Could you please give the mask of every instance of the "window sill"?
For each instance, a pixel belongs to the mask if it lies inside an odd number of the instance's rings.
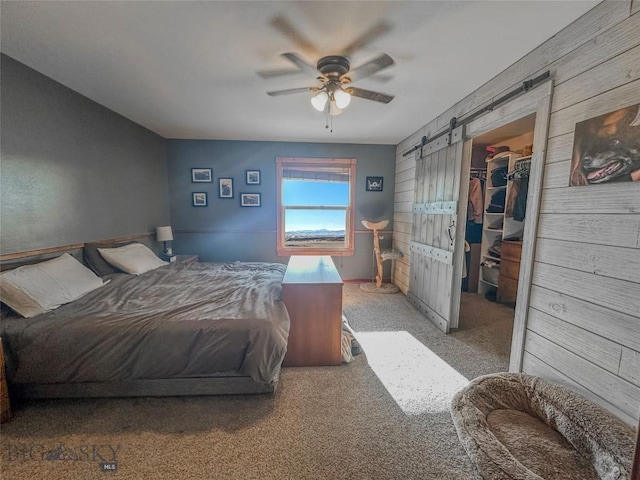
[[[305,255],[317,255],[340,256],[354,256],[355,253],[353,248],[337,249],[321,249],[299,248],[301,249],[293,248],[283,248],[277,247],[277,255],[280,256]]]

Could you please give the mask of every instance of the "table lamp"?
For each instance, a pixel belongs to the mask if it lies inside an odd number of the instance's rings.
[[[167,242],[173,240],[173,236],[171,226],[161,226],[156,228],[157,241],[161,241],[164,242],[163,250],[163,254],[168,257],[172,255],[172,249],[167,247]]]

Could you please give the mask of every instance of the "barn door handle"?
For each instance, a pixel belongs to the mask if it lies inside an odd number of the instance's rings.
[[[452,228],[455,228],[455,220],[452,220],[447,230],[450,241],[450,246],[453,246],[454,242],[454,238],[452,232]]]

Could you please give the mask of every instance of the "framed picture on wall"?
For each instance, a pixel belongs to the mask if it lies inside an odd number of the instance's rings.
[[[240,193],[241,203],[241,207],[261,207],[261,193]]]
[[[620,109],[576,123],[572,156],[569,186],[580,186],[606,184],[615,184],[619,182],[640,181],[640,103]]]
[[[219,178],[219,198],[227,198],[229,199],[234,197],[233,186],[233,178]]]
[[[366,177],[366,191],[376,191],[380,192],[383,191],[383,177],[377,176],[370,176]]]
[[[246,184],[249,185],[260,185],[261,183],[261,174],[260,170],[246,170]]]
[[[212,168],[191,168],[192,183],[211,183],[213,178],[212,172]]]
[[[192,205],[195,207],[207,207],[208,203],[207,194],[206,192],[193,192],[192,195]]]

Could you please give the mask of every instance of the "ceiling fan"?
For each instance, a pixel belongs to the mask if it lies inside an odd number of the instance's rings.
[[[313,107],[320,111],[327,110],[329,116],[340,115],[353,96],[388,104],[394,96],[350,86],[351,83],[371,76],[394,64],[393,58],[386,54],[381,54],[364,64],[352,69],[349,59],[353,53],[364,48],[391,30],[391,26],[383,20],[369,27],[340,50],[340,54],[324,56],[318,60],[314,67],[296,53],[285,53],[281,55],[299,68],[295,70],[274,70],[257,72],[260,76],[267,79],[299,72],[309,74],[321,82],[321,86],[315,86],[267,92],[270,96],[276,96],[296,93],[309,92],[315,93],[311,100]],[[272,27],[291,40],[306,56],[320,57],[320,50],[287,17],[280,15],[271,20]],[[376,75],[375,79],[382,80],[382,75]]]
[[[276,96],[306,92],[318,93],[310,99],[312,104],[317,111],[324,111],[328,108],[329,115],[339,115],[349,104],[352,96],[388,104],[395,96],[351,86],[351,83],[371,76],[382,70],[391,66],[395,63],[391,57],[384,53],[353,69],[347,56],[337,55],[331,55],[320,58],[315,67],[310,64],[295,53],[285,53],[281,55],[292,62],[302,71],[316,78],[321,82],[321,86],[314,86],[281,90],[266,92],[271,96]]]

